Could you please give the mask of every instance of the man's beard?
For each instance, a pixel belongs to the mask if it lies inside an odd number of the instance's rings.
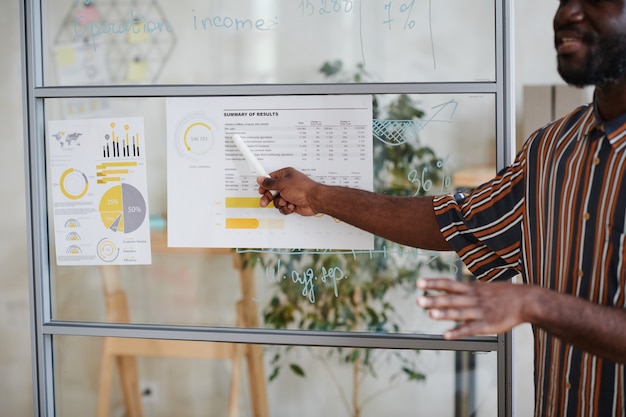
[[[602,86],[611,84],[626,78],[626,34],[622,34],[603,39],[585,37],[585,42],[589,45],[595,42],[596,48],[591,52],[581,67],[575,67],[566,64],[564,66],[558,58],[558,71],[565,82],[576,87],[595,86]]]

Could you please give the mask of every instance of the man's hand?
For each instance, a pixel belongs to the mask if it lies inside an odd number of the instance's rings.
[[[433,196],[409,197],[388,195],[339,185],[327,185],[316,182],[303,173],[293,168],[285,168],[270,173],[270,178],[262,177],[257,178],[258,190],[261,195],[260,202],[261,207],[267,207],[273,201],[275,207],[283,214],[297,213],[304,216],[326,215],[381,237],[405,245],[430,250],[448,251],[452,249],[441,233],[433,209]]]
[[[520,323],[527,322],[548,332],[566,342],[586,351],[618,363],[626,363],[626,309],[596,304],[575,296],[559,293],[533,285],[517,285],[510,283],[464,283],[446,279],[420,279],[417,284],[418,288],[427,291],[436,291],[444,294],[418,297],[417,304],[422,307],[428,309],[431,317],[438,320],[451,320],[460,322],[459,326],[444,333],[446,339],[482,334],[495,334],[508,331]]]
[[[503,333],[527,320],[525,309],[533,288],[525,285],[517,285],[510,283],[483,283],[479,282],[465,283],[443,278],[438,279],[419,279],[416,286],[421,290],[442,292],[444,294],[421,296],[416,300],[419,306],[429,310],[430,317],[437,320],[448,320],[461,322],[456,328],[446,331],[443,336],[447,339],[453,339],[467,336]]]
[[[284,168],[270,174],[271,178],[263,177],[256,178],[259,186],[259,193],[263,195],[260,201],[261,207],[267,207],[272,200],[275,206],[281,213],[286,215],[294,212],[304,216],[311,216],[318,213],[313,206],[312,202],[318,194],[322,185],[314,181],[298,170],[291,168]],[[279,193],[274,197],[269,190],[275,190]]]

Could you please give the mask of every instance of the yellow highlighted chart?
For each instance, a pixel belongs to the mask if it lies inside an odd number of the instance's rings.
[[[140,149],[139,139],[141,135],[139,131],[135,131],[131,134],[131,127],[129,124],[123,123],[123,132],[121,132],[121,139],[119,134],[116,133],[116,122],[111,122],[109,125],[111,129],[111,132],[104,135],[105,142],[102,148],[102,157],[106,159],[113,158],[113,159],[124,158],[137,158],[144,153]]]
[[[167,239],[169,247],[266,248],[279,241],[282,248],[326,248],[331,244],[334,249],[371,249],[375,246],[373,236],[344,222],[336,223],[332,219],[282,215],[274,206],[260,208],[257,179],[263,172],[272,172],[291,163],[309,176],[329,185],[349,184],[363,190],[373,190],[372,109],[372,96],[357,94],[339,96],[322,95],[223,96],[217,97],[174,97],[166,99],[167,155]],[[242,153],[234,137],[241,137],[249,149]],[[258,159],[258,164],[247,161]]]
[[[66,250],[66,254],[75,255],[77,255],[82,254],[82,250],[79,246],[73,245],[71,246],[69,246]]]
[[[84,118],[79,119],[49,120],[47,126],[51,187],[57,265],[102,265],[107,264],[130,265],[151,264],[148,196],[145,151],[140,142],[144,141],[144,120],[138,117]]]
[[[146,202],[139,190],[131,185],[123,183],[109,188],[102,196],[99,206],[99,211],[103,224],[109,229],[116,232],[125,233],[131,233],[139,228],[145,219],[146,213]]]
[[[129,167],[137,167],[137,161],[125,161],[123,162],[105,162],[96,166],[96,172],[97,180],[98,184],[104,184],[108,182],[117,182],[121,181],[121,175],[129,174]]]
[[[72,200],[77,200],[83,197],[88,192],[89,185],[87,177],[83,172],[70,168],[63,172],[60,178],[60,189],[63,195]]]
[[[246,208],[261,209],[260,202],[260,197],[226,197],[225,202],[225,208]],[[273,201],[265,208],[274,208]]]
[[[211,122],[203,115],[192,115],[184,120],[178,127],[176,138],[176,144],[181,154],[185,157],[195,159],[203,157],[209,152],[212,147],[215,140],[215,134]]]
[[[283,219],[260,218],[226,218],[226,229],[284,229],[285,224]]]
[[[111,262],[115,261],[118,257],[120,251],[115,243],[109,239],[105,238],[98,243],[97,252],[98,257],[102,260],[106,262]]]

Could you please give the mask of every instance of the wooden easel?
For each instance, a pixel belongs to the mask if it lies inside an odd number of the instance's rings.
[[[254,417],[269,417],[266,390],[265,374],[262,359],[262,347],[257,345],[226,343],[153,339],[119,338],[105,337],[101,361],[101,369],[99,383],[97,417],[109,417],[109,403],[114,365],[117,367],[127,417],[143,417],[143,413],[136,357],[145,356],[160,357],[195,358],[218,360],[229,360],[232,364],[228,403],[228,417],[238,417],[238,405],[241,386],[242,360],[246,358],[251,401]],[[127,297],[120,284],[119,268],[115,266],[101,266],[107,322],[126,323],[130,321]],[[241,269],[237,256],[233,254],[234,264],[240,275],[241,298],[236,305],[237,318],[236,326],[242,327],[256,328],[260,325],[254,300],[255,295],[253,277],[250,269]],[[164,236],[157,234],[152,237],[153,251],[167,250]]]

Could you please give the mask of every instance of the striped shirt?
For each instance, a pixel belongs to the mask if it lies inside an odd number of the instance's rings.
[[[579,108],[560,120],[548,124],[534,133],[525,144],[512,165],[499,172],[494,179],[480,186],[466,198],[458,201],[452,196],[435,197],[434,207],[442,233],[474,275],[481,280],[509,279],[521,272],[525,282],[583,298],[592,302],[624,309],[626,305],[626,114],[609,122],[603,122],[591,104]],[[535,416],[626,416],[626,378],[624,366],[580,350],[535,327]]]

